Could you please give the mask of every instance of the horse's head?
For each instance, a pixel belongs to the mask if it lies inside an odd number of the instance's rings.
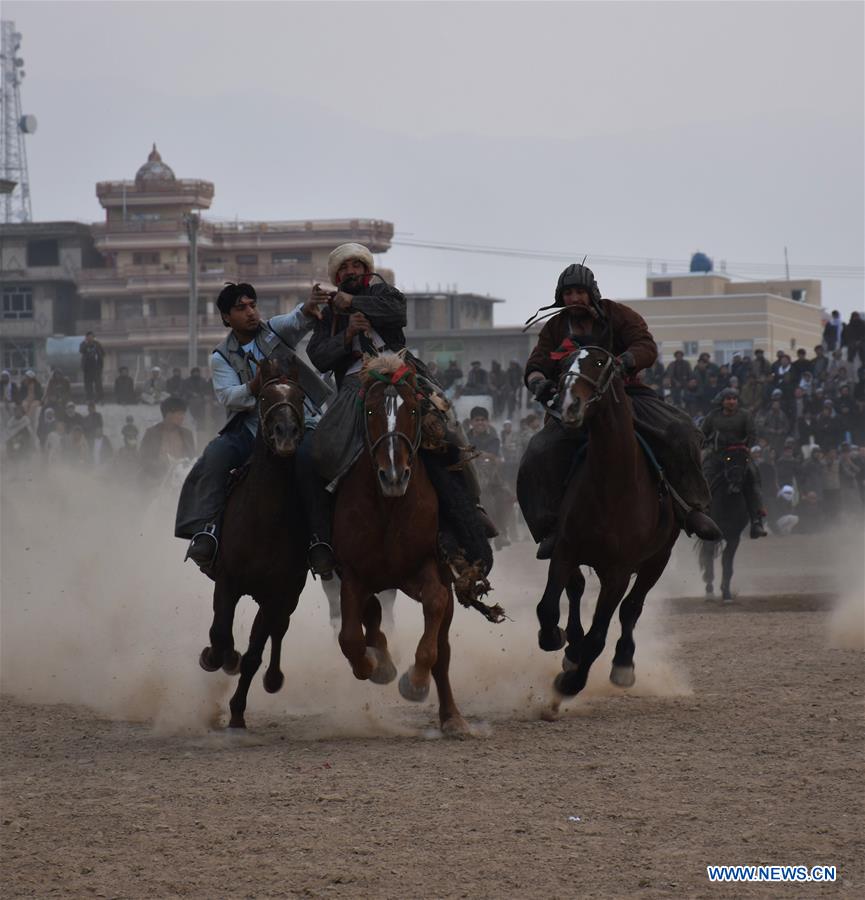
[[[258,399],[259,427],[263,439],[270,452],[279,457],[289,457],[295,453],[304,433],[304,394],[297,381],[297,366],[284,371],[276,361],[262,360],[259,363],[261,374],[261,386]]]
[[[722,457],[723,463],[723,472],[728,494],[738,494],[742,492],[749,455],[749,449],[743,445],[733,445],[724,449]]]
[[[366,441],[382,494],[386,497],[396,498],[405,495],[411,474],[411,468],[421,440],[421,405],[415,378],[415,369],[404,361],[403,354],[386,353],[366,359],[362,373],[362,388],[360,398],[362,404]]]
[[[562,425],[566,428],[573,429],[581,427],[596,406],[601,405],[617,374],[615,357],[605,349],[595,346],[585,346],[574,350],[562,359],[562,373],[559,384],[559,394],[561,398]]]

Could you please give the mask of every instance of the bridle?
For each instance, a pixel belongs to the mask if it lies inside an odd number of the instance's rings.
[[[614,355],[604,348],[594,345],[587,345],[579,348],[578,353],[591,350],[599,351],[605,355],[605,361],[603,367],[598,377],[594,379],[580,370],[578,365],[576,373],[569,368],[562,374],[560,393],[564,394],[568,389],[572,381],[583,380],[589,383],[593,389],[593,393],[585,403],[585,408],[601,399],[613,384],[614,377],[617,373],[616,359]],[[620,402],[614,387],[613,390],[613,397],[615,401]]]
[[[259,428],[266,443],[273,449],[272,443],[268,437],[267,424],[270,415],[277,409],[287,406],[291,410],[301,435],[303,434],[305,423],[302,401],[298,406],[297,400],[285,399],[271,403],[264,410],[264,404],[258,403],[259,422]],[[275,384],[290,389],[295,388],[302,393],[302,389],[297,382],[290,380],[285,380],[284,377],[277,376],[268,380],[261,386],[260,395],[270,386]]]
[[[421,443],[422,433],[420,418],[415,412],[415,421],[416,429],[414,438],[410,438],[406,433],[398,429],[386,432],[373,441],[369,432],[369,416],[364,416],[364,423],[365,439],[372,459],[374,460],[377,448],[387,440],[402,440],[409,446],[409,463],[412,463]],[[360,396],[361,402],[365,404],[365,398],[368,392],[379,383],[384,385],[385,390],[384,397],[399,397],[398,387],[410,370],[406,365],[391,376],[373,371],[369,373],[377,382],[362,389]]]

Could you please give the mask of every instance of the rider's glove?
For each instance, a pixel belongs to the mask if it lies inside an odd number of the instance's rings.
[[[548,403],[554,396],[556,392],[556,384],[552,379],[540,378],[533,381],[528,385],[538,403],[544,404]]]
[[[617,357],[617,362],[621,371],[624,375],[628,375],[632,373],[636,366],[636,361],[632,351],[625,351]]]

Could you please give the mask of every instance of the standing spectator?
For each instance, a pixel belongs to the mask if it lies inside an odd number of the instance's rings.
[[[197,427],[201,428],[204,423],[207,397],[212,395],[212,388],[209,382],[203,378],[199,367],[193,367],[183,386],[182,397],[187,401],[189,412]]]
[[[17,391],[17,402],[23,406],[26,414],[30,415],[34,408],[41,403],[43,396],[43,389],[32,369],[27,369]]]
[[[752,375],[743,383],[740,394],[740,404],[742,408],[746,409],[755,415],[762,407],[765,394],[765,378],[762,376],[756,376]]]
[[[781,407],[781,401],[782,395],[780,390],[776,389],[772,394],[769,409],[757,415],[756,424],[758,434],[766,439],[769,444],[779,455],[784,441],[790,430],[790,423],[788,418]]]
[[[11,464],[24,461],[31,456],[36,446],[36,441],[30,420],[21,404],[16,404],[12,416],[7,423],[4,435],[7,459]]]
[[[115,380],[114,387],[114,392],[115,402],[121,405],[132,405],[138,402],[135,392],[134,382],[132,378],[129,374],[129,368],[121,365],[118,375]]]
[[[173,368],[171,377],[166,382],[165,389],[169,396],[180,397],[182,396],[183,383],[182,373],[180,368]]]
[[[114,453],[112,444],[108,437],[104,435],[101,424],[100,424],[93,433],[91,442],[92,452],[92,460],[95,470],[101,470],[106,469],[111,464]]]
[[[97,433],[103,429],[103,417],[96,409],[96,404],[92,401],[87,404],[87,414],[83,420],[82,426],[85,436],[90,444],[92,445]]]
[[[794,444],[792,438],[787,438],[785,442],[781,453],[775,462],[775,466],[778,480],[781,485],[787,484],[796,485],[798,481],[798,475],[800,467],[800,461],[796,458]]]
[[[817,381],[821,381],[825,376],[829,362],[822,345],[818,345],[814,347],[815,358],[811,361],[811,373]]]
[[[762,348],[757,348],[754,352],[754,358],[752,362],[752,370],[754,375],[758,377],[768,378],[771,372],[771,368]]]
[[[0,374],[0,400],[4,404],[15,404],[17,396],[17,389],[11,378],[11,373],[7,370],[3,370]]]
[[[473,361],[465,383],[462,389],[461,394],[469,396],[490,395],[490,389],[488,373],[483,369],[480,361]]]
[[[858,356],[859,364],[865,364],[865,322],[858,311],[852,311],[850,320],[844,327],[842,333],[841,344],[847,351],[847,361],[852,364]]]
[[[796,434],[797,440],[800,445],[808,445],[814,443],[818,443],[815,430],[816,418],[807,405],[805,410],[801,416],[797,419],[796,426]]]
[[[708,412],[709,408],[704,402],[704,395],[699,386],[697,378],[692,377],[687,381],[683,395],[683,406],[686,412],[691,418],[695,418]]]
[[[837,520],[841,507],[841,492],[840,465],[836,448],[832,446],[825,453],[823,463],[823,507],[826,518],[830,522]]]
[[[509,419],[513,419],[514,413],[518,406],[521,406],[523,383],[523,368],[517,360],[512,359],[509,364],[506,374],[508,387],[507,404],[507,415]]]
[[[491,369],[489,375],[489,379],[490,393],[493,399],[493,414],[494,418],[499,419],[502,415],[506,404],[507,382],[505,373],[498,361],[494,360],[491,364]]]
[[[826,453],[829,448],[836,448],[839,442],[838,426],[837,425],[833,402],[829,399],[825,400],[821,411],[814,424],[814,434],[817,442]]]
[[[195,457],[195,444],[192,432],[183,426],[187,405],[182,399],[170,397],[163,400],[160,406],[163,418],[162,422],[147,429],[142,439],[139,455],[140,463],[139,481],[144,486],[154,486],[159,484],[170,471],[172,460],[189,459]]]
[[[650,387],[658,389],[662,386],[665,370],[660,353],[654,363],[650,368],[645,369],[640,373],[643,383]]]
[[[843,329],[843,322],[838,310],[833,310],[830,318],[824,327],[823,334],[823,344],[826,351],[830,353],[841,348]]]
[[[822,502],[824,481],[824,468],[823,464],[824,456],[823,451],[815,445],[808,460],[803,463],[799,471],[799,485],[801,495],[812,493],[816,495],[818,502]]]
[[[705,384],[702,389],[701,394],[700,407],[708,411],[715,403],[715,399],[721,389],[717,374],[711,373],[707,375]]]
[[[65,405],[71,398],[71,385],[68,378],[58,369],[54,368],[45,388],[44,403],[52,406],[57,410],[62,410]]]
[[[674,361],[670,363],[665,375],[670,379],[672,394],[672,401],[673,405],[681,407],[683,402],[683,393],[686,385],[692,374],[691,364],[684,358],[684,353],[681,349],[674,352]]]
[[[103,393],[102,376],[104,364],[104,350],[100,342],[96,340],[93,331],[88,331],[79,347],[86,399],[99,403],[103,403]]]
[[[798,348],[796,355],[796,359],[791,366],[794,384],[799,385],[803,376],[806,372],[810,373],[812,369],[812,362],[807,359],[807,351],[803,348]]]
[[[827,368],[826,375],[826,379],[831,379],[838,373],[841,368],[846,368],[843,359],[843,353],[841,349],[833,350]]]
[[[514,431],[511,420],[504,420],[500,435],[500,447],[503,460],[503,472],[506,483],[511,487],[515,486],[518,467],[522,454],[522,450],[518,433]]]
[[[451,359],[446,370],[443,374],[441,383],[445,391],[449,390],[460,383],[463,377],[463,372],[457,364],[456,360]]]
[[[861,514],[862,508],[862,502],[859,493],[859,485],[865,473],[861,471],[859,462],[852,452],[851,444],[844,442],[840,445],[839,468],[842,509],[847,512]]]
[[[730,386],[731,371],[728,365],[724,364],[718,368],[718,382],[721,389],[723,389]]]

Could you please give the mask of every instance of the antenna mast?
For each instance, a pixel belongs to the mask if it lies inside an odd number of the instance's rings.
[[[24,136],[35,132],[37,125],[35,116],[21,114],[20,84],[25,76],[24,61],[17,54],[21,44],[21,34],[15,31],[14,21],[4,20],[0,24],[0,117],[0,194],[0,203],[2,207],[2,219],[3,223],[28,222],[32,219],[29,179]]]

